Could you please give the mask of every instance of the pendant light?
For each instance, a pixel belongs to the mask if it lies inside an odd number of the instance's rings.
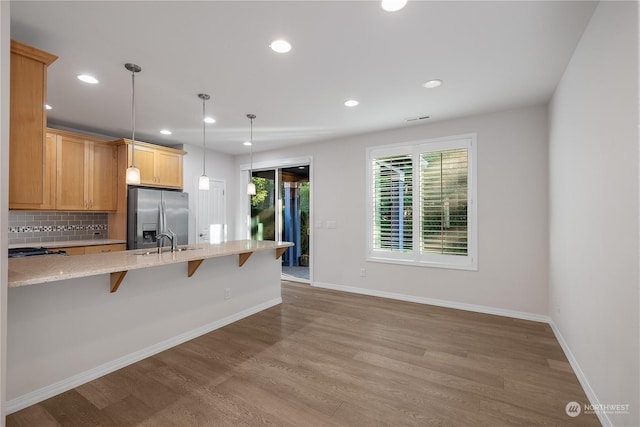
[[[202,118],[203,134],[203,154],[202,159],[203,163],[202,168],[202,174],[199,179],[199,190],[209,190],[210,181],[205,172],[206,147],[205,130],[206,126],[205,119],[205,102],[211,98],[208,94],[201,94],[203,93],[197,95],[202,101],[202,108],[203,114]]]
[[[135,165],[135,95],[135,73],[141,72],[141,67],[135,64],[130,63],[126,63],[124,67],[132,73],[132,149],[131,164],[126,171],[126,184],[131,185],[140,185],[140,170]]]
[[[256,195],[256,187],[252,180],[252,157],[253,135],[253,120],[257,117],[253,114],[247,114],[247,116],[250,120],[250,165],[249,182],[247,186],[247,195]]]

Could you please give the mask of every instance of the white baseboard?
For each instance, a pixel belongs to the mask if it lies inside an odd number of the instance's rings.
[[[415,296],[361,288],[320,282],[315,281],[312,285],[316,287],[378,297],[436,306],[463,310],[526,320],[548,323],[550,318],[545,315],[523,312],[502,309],[484,306],[456,302]]]
[[[541,322],[549,324],[564,353],[568,360],[591,405],[598,407],[600,403],[594,391],[591,387],[585,375],[557,326],[550,316],[500,309],[489,307],[421,297],[394,293],[320,282],[315,282],[311,285],[321,288],[373,296],[430,305],[457,309],[501,316],[526,320]],[[597,414],[600,421],[604,427],[612,427],[613,425],[607,414],[598,410]]]
[[[591,405],[599,407],[600,403],[594,391],[590,385],[585,375],[571,351],[568,345],[554,321],[550,318],[548,322],[551,327],[573,370],[587,397]],[[596,414],[604,427],[612,427],[613,423],[604,411],[596,411]]]
[[[55,383],[10,400],[6,402],[6,415],[10,414],[91,381],[129,365],[212,331],[274,306],[282,303],[282,298],[278,297],[221,319],[132,353]]]

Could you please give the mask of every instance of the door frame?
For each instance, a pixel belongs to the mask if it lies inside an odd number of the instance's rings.
[[[309,221],[309,237],[310,241],[309,250],[309,284],[313,284],[314,256],[315,251],[314,220],[314,177],[313,156],[303,156],[301,157],[276,159],[258,162],[254,162],[252,166],[252,170],[279,169],[305,165],[309,165],[309,183],[310,187],[309,196],[309,206],[310,210]],[[237,227],[238,235],[245,239],[251,239],[250,226],[250,217],[248,197],[246,190],[250,178],[249,176],[250,164],[246,163],[239,166],[239,186],[238,211],[242,219],[238,222]],[[279,174],[276,174],[276,200],[280,199],[279,178]],[[280,231],[279,217],[280,216],[276,215],[276,229]],[[306,283],[305,279],[301,279],[302,283]]]

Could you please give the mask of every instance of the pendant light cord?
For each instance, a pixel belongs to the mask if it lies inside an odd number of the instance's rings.
[[[203,115],[202,113],[203,121],[203,157],[202,155],[203,161],[203,169],[202,167],[203,172],[203,176],[206,175],[205,172],[205,164],[206,148],[205,129],[206,125],[205,120],[205,106],[206,98],[204,95],[202,98],[203,105],[202,106]]]
[[[132,166],[136,167],[135,166],[135,71],[132,71]]]
[[[132,150],[131,163],[131,167],[135,167],[135,73],[136,73],[135,69],[132,69],[132,126]]]
[[[253,118],[256,116],[250,115],[249,114],[250,122],[250,181],[252,181],[252,155],[253,137]]]
[[[132,72],[132,140],[135,141],[135,72]]]

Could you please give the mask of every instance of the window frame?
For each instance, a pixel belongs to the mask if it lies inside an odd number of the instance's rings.
[[[417,266],[466,270],[478,270],[477,170],[477,141],[476,133],[467,134],[405,142],[396,144],[368,147],[366,151],[366,187],[366,257],[366,261]],[[420,246],[421,201],[422,197],[420,185],[420,154],[427,152],[435,152],[459,149],[466,148],[468,157],[467,172],[467,256],[430,253],[421,253]],[[412,212],[412,251],[405,252],[374,249],[373,216],[373,201],[375,196],[373,186],[373,159],[392,156],[410,155],[412,159],[412,193],[413,197]]]

